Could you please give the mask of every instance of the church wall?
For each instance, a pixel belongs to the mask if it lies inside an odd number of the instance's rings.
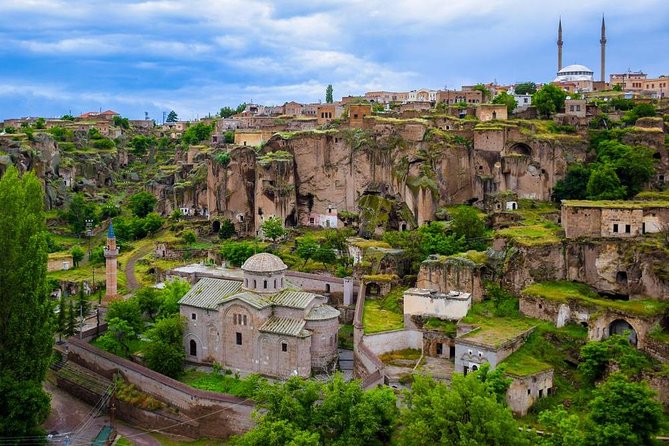
[[[338,331],[339,327],[338,318],[319,321],[307,321],[305,329],[312,331],[311,344],[310,348],[311,356],[311,366],[314,371],[332,371],[337,359],[338,351]]]

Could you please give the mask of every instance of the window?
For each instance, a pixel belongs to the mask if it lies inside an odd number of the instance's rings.
[[[543,389],[539,389],[539,398],[543,397]]]
[[[253,283],[253,287],[254,289],[257,288],[257,282],[254,278]]]
[[[527,390],[527,394],[530,395],[531,394],[531,390],[529,387]]]
[[[277,287],[277,282],[276,277],[273,282],[273,286],[275,290]]]
[[[625,233],[629,234],[630,232],[631,234],[631,225],[627,224],[626,226],[625,224]]]
[[[192,356],[197,356],[197,344],[195,340],[190,340],[189,345],[189,354]]]
[[[443,344],[441,343],[437,343],[436,346],[436,354],[438,355],[442,355],[443,353]]]
[[[282,352],[286,352],[288,351],[288,347],[287,343],[283,342],[281,344],[281,350]]]
[[[614,233],[618,233],[618,224],[613,224],[613,231]]]
[[[196,313],[191,313],[191,318],[192,320],[196,320],[197,318],[197,317]]]
[[[236,332],[236,345],[242,345],[242,333],[238,332]]]
[[[263,288],[266,289],[267,289],[268,284],[267,280],[264,280],[263,283]]]
[[[243,325],[246,326],[247,324],[247,315],[243,315]]]

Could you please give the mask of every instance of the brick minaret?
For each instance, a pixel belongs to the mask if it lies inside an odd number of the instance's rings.
[[[600,43],[601,47],[601,76],[600,81],[605,83],[605,53],[607,40],[606,38],[605,21],[603,16],[602,18]]]
[[[557,71],[559,72],[562,68],[562,50],[563,44],[562,33],[562,29],[561,18],[559,19],[558,34],[557,44],[558,50],[558,64]]]
[[[116,297],[117,297],[117,274],[118,270],[117,265],[117,259],[119,251],[116,245],[116,241],[113,226],[114,225],[110,222],[107,239],[107,243],[104,250],[104,254],[106,259],[106,285],[105,302],[108,302]]]

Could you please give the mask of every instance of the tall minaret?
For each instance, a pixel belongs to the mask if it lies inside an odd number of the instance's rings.
[[[561,16],[559,20],[558,33],[557,45],[558,49],[558,64],[557,71],[559,72],[562,68],[562,48],[563,46],[562,31]]]
[[[605,52],[607,39],[606,38],[606,33],[604,15],[602,17],[600,45],[601,45],[601,82],[605,82]]]
[[[117,297],[117,259],[119,252],[116,243],[115,235],[112,222],[111,221],[108,229],[107,242],[104,250],[104,254],[106,261],[106,284],[105,303]]]

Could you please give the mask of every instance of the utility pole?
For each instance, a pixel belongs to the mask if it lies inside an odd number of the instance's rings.
[[[88,260],[91,265],[92,271],[92,281],[91,294],[94,294],[96,286],[95,281],[95,268],[91,260],[91,256],[92,252],[91,247],[91,241],[93,234],[93,219],[88,219],[85,221],[86,225],[86,233],[88,237]],[[98,304],[100,303],[98,300]]]

